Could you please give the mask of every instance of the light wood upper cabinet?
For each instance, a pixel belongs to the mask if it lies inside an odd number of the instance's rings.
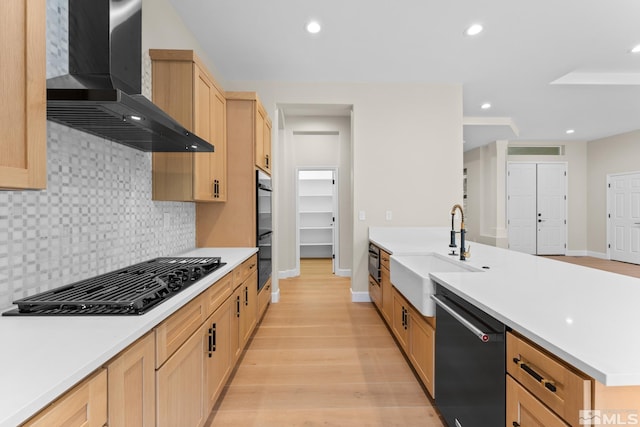
[[[135,426],[146,427],[155,427],[156,422],[155,389],[155,338],[153,333],[149,333],[125,350],[107,365],[108,379],[109,427],[118,427]]]
[[[152,92],[153,102],[194,133],[214,145],[215,151],[211,153],[153,153],[153,200],[215,202],[227,201],[226,99],[223,91],[192,50],[167,50],[151,49],[153,81]]]
[[[32,419],[23,424],[24,427],[72,427],[76,426],[91,427],[101,427],[107,424],[107,373],[106,369],[100,369],[54,402]]]
[[[46,187],[46,58],[45,50],[46,42],[46,0],[12,0],[0,2],[0,51],[2,55],[0,70],[0,155],[0,189],[42,189]]]
[[[256,130],[256,145],[255,149],[256,157],[256,166],[271,175],[271,132],[272,126],[269,118],[263,105],[257,99]]]

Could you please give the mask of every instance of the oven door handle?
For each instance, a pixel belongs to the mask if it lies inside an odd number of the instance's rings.
[[[272,231],[268,231],[258,235],[258,240],[261,240],[270,235],[274,232]]]
[[[454,309],[452,308],[443,301],[436,296],[432,294],[430,297],[433,301],[450,315],[456,320],[476,336],[484,343],[492,341],[499,341],[498,336],[499,334],[485,332],[478,328],[461,315]]]

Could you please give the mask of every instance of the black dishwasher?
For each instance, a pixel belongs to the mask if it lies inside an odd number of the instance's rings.
[[[440,285],[436,283],[436,295],[431,297],[436,303],[437,329],[435,343],[435,402],[449,427],[480,427],[505,426],[505,325]]]

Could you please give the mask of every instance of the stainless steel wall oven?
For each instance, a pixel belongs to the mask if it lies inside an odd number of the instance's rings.
[[[256,195],[257,199],[256,204],[257,237],[258,255],[258,291],[262,288],[271,276],[272,272],[272,218],[272,194],[271,177],[261,171],[256,171],[256,184],[257,188]]]

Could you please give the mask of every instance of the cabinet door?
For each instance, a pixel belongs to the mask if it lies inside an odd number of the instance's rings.
[[[208,330],[206,369],[207,373],[207,413],[212,409],[221,391],[231,366],[230,329],[230,310],[232,307],[232,301],[228,298],[208,319],[205,323]]]
[[[271,174],[272,167],[271,144],[272,146],[271,139],[271,133],[272,129],[271,124],[265,114],[264,129],[263,127],[264,133],[263,149],[264,163],[264,167],[267,172]]]
[[[165,427],[198,427],[203,425],[206,420],[207,414],[205,406],[206,400],[205,396],[206,390],[206,361],[207,355],[204,350],[208,348],[209,336],[207,323],[191,336],[167,361],[156,373],[157,401],[157,427]]]
[[[408,356],[420,378],[432,397],[435,397],[434,390],[434,359],[435,337],[435,331],[432,326],[428,324],[421,314],[412,307],[410,308],[409,345]]]
[[[214,138],[214,131],[213,126],[215,102],[215,94],[216,90],[213,84],[202,70],[196,65],[194,65],[194,126],[195,132],[198,136],[215,145]],[[214,199],[214,182],[211,175],[212,163],[214,161],[212,153],[194,153],[194,199],[200,201],[210,201]]]
[[[409,313],[408,308],[409,306],[404,298],[394,287],[392,292],[393,298],[392,323],[392,329],[403,350],[407,350],[409,322]]]
[[[0,2],[0,48],[3,64],[0,70],[0,79],[2,83],[0,87],[0,138],[0,188],[29,189],[42,189],[46,187],[46,96],[45,49],[46,7],[45,0],[13,0]]]
[[[214,152],[209,154],[211,158],[210,167],[210,174],[214,184],[214,190],[213,201],[224,202],[227,198],[227,152],[226,147],[227,143],[226,138],[226,99],[214,86],[212,99],[213,103],[213,138],[212,142],[215,148]]]
[[[262,318],[271,300],[271,286],[272,282],[270,277],[267,282],[261,290],[258,296],[259,306],[257,317],[257,321],[261,321]]]
[[[565,422],[533,396],[510,376],[508,374],[506,380],[507,387],[506,394],[506,427],[516,426],[529,427],[569,427]]]
[[[257,114],[256,114],[255,137],[255,156],[256,166],[268,173],[268,171],[265,166],[264,138],[264,129],[266,125],[266,113],[259,102],[256,102]]]
[[[85,380],[65,394],[33,419],[25,423],[22,427],[103,427],[107,422],[107,370],[101,369],[91,377]]]
[[[381,286],[380,284],[381,292],[381,311],[385,319],[389,322],[391,318],[392,309],[393,301],[392,291],[392,287],[390,279],[390,273],[388,269],[384,267],[381,267]]]
[[[257,311],[257,271],[255,271],[249,277],[241,286],[242,291],[241,324],[242,335],[241,338],[241,342],[243,349],[251,335],[256,325]]]
[[[245,289],[240,285],[235,291],[231,298],[232,306],[230,312],[230,347],[232,359],[232,364],[235,364],[239,357],[242,351],[241,336],[242,296]]]
[[[138,341],[122,353],[107,366],[108,378],[109,422],[110,427],[130,426],[155,427],[155,335],[152,332]]]
[[[379,286],[375,281],[371,275],[368,279],[369,283],[369,295],[372,302],[380,309],[380,290]]]

